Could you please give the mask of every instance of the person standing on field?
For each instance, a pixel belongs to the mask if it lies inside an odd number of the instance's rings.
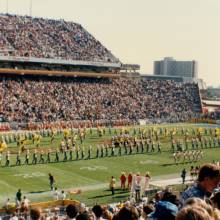
[[[185,184],[186,174],[186,169],[184,168],[181,173],[182,183],[183,184]]]
[[[125,190],[126,178],[125,174],[123,171],[121,177],[120,175],[121,189]]]
[[[110,182],[110,189],[112,193],[113,196],[115,193],[115,189],[116,181],[114,177],[115,176],[112,176]]]
[[[54,190],[54,185],[55,181],[54,177],[51,173],[47,174],[49,175],[49,180],[51,191]]]
[[[130,172],[128,176],[128,186],[127,184],[128,189],[130,189],[132,184],[132,173]]]

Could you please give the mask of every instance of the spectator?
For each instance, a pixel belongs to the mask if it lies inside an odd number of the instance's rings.
[[[5,201],[4,207],[7,213],[9,212],[11,206],[10,199],[11,198],[7,198],[6,203]]]
[[[79,208],[79,214],[81,214],[87,211],[87,207],[86,206],[84,203],[80,203]]]
[[[116,219],[121,220],[138,220],[139,218],[140,217],[138,212],[136,208],[132,206],[133,207],[124,207],[121,209],[120,210],[117,215],[116,218]]]
[[[54,200],[59,200],[60,194],[59,190],[58,190],[56,186],[53,193]]]
[[[39,220],[43,217],[42,214],[42,210],[39,208],[34,208],[30,210],[30,219],[33,220]]]
[[[215,220],[220,220],[220,192],[216,192],[218,193],[215,193],[211,199],[214,209],[214,214]]]
[[[63,200],[67,199],[66,198],[66,192],[65,194],[64,190],[62,190],[60,195],[60,199]]]
[[[206,210],[198,206],[187,206],[185,207],[181,210],[179,212],[176,217],[176,220],[213,220],[215,219],[211,217]]]
[[[144,184],[144,191],[148,190],[149,188],[149,184],[151,177],[149,172],[146,172],[144,180],[145,181]]]
[[[17,212],[13,212],[12,217],[8,220],[18,220],[19,218],[18,217],[18,213]]]
[[[149,204],[150,205],[146,205],[143,207],[142,218],[143,220],[147,220],[148,219],[148,215],[150,215],[153,211],[154,206],[153,208],[153,206]]]
[[[210,206],[208,202],[208,200],[203,200],[199,198],[194,197],[189,199],[185,202],[184,206],[197,206],[201,207],[207,211],[209,215],[213,217],[213,209],[210,203]]]
[[[104,207],[103,210],[103,214],[102,215],[103,219],[110,220],[112,220],[113,216],[111,212],[106,208],[108,207]]]
[[[75,206],[71,204],[67,206],[66,209],[67,220],[72,219],[76,219],[76,217],[78,213],[78,208]]]
[[[100,205],[97,205],[93,206],[92,210],[94,214],[94,220],[102,220],[103,218],[102,219],[103,211],[103,210],[101,206]]]
[[[29,207],[29,203],[30,203],[29,199],[27,199],[26,195],[25,197],[24,195],[23,199],[22,203],[23,202],[25,207],[28,209]]]
[[[208,198],[212,195],[211,194],[213,191],[218,185],[220,181],[220,169],[218,166],[211,164],[205,164],[200,168],[198,178],[198,182],[196,185],[191,187],[182,193],[181,197],[183,205],[188,198],[190,198],[195,197],[203,199]]]
[[[164,192],[162,196],[161,201],[167,201],[177,206],[179,205],[179,202],[176,195],[172,192],[166,191],[168,192]]]
[[[162,220],[168,219],[171,220],[175,220],[175,218],[178,212],[178,207],[175,205],[167,201],[159,201],[156,205],[154,212],[151,215],[151,216],[153,219]]]
[[[82,213],[78,215],[77,214],[76,220],[90,220],[90,218],[88,214],[89,213],[83,212],[85,213]]]

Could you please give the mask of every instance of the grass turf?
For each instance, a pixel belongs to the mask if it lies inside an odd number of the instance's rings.
[[[118,185],[121,172],[140,172],[143,176],[148,170],[154,176],[176,173],[180,173],[180,172],[184,166],[188,171],[191,165],[198,165],[205,162],[218,161],[220,148],[212,148],[204,149],[205,156],[204,156],[203,160],[195,163],[186,163],[174,164],[170,150],[170,142],[169,138],[162,135],[160,137],[162,144],[162,154],[154,153],[150,153],[127,155],[111,157],[98,158],[87,160],[76,160],[65,162],[30,165],[14,166],[8,167],[0,166],[0,203],[2,204],[9,196],[13,202],[18,187],[22,189],[23,194],[27,194],[31,201],[40,201],[49,200],[53,197],[49,186],[48,173],[52,173],[55,178],[55,184],[59,189],[84,188],[81,194],[73,197],[88,204],[103,203],[107,203],[117,201],[127,197],[128,193],[119,190],[115,197],[112,198],[108,189],[108,184],[103,187],[103,183],[108,183],[112,175],[116,177]],[[92,135],[88,129],[86,138],[83,144],[85,147],[85,154],[87,149],[88,145],[94,145],[110,141],[112,135],[114,135],[115,129],[112,129],[110,135],[108,129],[106,129],[106,133],[100,138],[95,130],[93,130]],[[56,148],[59,146],[62,135],[57,135],[53,144],[51,146],[49,137],[44,137],[40,144],[40,148],[45,148],[49,147]],[[172,124],[168,125],[163,125],[153,126],[158,128],[162,127],[166,127],[170,129],[179,127],[180,128],[196,129],[199,125],[179,124]],[[19,150],[15,143],[8,144],[8,149],[15,151]],[[183,139],[183,136],[180,131],[174,137],[178,139]],[[35,147],[30,140],[27,145],[31,149]],[[15,164],[15,156],[13,156],[11,163]],[[129,128],[132,135],[134,132],[133,128]],[[138,136],[138,128],[135,129]],[[93,151],[93,157],[95,154],[94,149]]]

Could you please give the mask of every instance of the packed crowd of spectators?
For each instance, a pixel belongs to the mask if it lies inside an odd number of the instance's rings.
[[[56,20],[39,18],[35,18],[27,16],[8,15],[0,15],[0,56],[7,56],[28,57],[37,58],[48,58],[55,59],[74,60],[112,62],[118,62],[118,60],[97,40],[90,34],[79,24],[62,20]]]
[[[143,92],[145,95],[143,100],[148,107],[147,112],[148,117],[156,117],[160,118],[172,116],[173,117],[177,116],[183,117],[182,113],[185,113],[186,118],[188,117],[187,112],[192,115],[192,112],[197,112],[201,111],[200,99],[199,94],[198,86],[193,83],[176,83],[172,81],[159,81],[151,80],[153,81],[146,80],[142,82]]]
[[[1,90],[3,91],[2,96],[2,113],[1,111],[2,120],[8,122],[50,122],[62,120],[66,121],[81,120],[110,120],[125,119],[136,120],[149,118],[150,119],[156,118],[179,121],[183,121],[193,117],[197,110],[195,109],[199,99],[198,88],[196,84],[181,84],[170,81],[137,81],[129,79],[103,79],[81,78],[49,77],[23,76],[18,76],[14,77],[4,77],[0,79]]]
[[[133,122],[143,119],[166,121],[172,122],[185,121],[195,116],[201,109],[197,84],[178,84],[171,81],[136,81],[125,79],[100,79],[52,77],[17,76],[15,77],[2,77],[0,80],[0,122],[15,122],[22,123],[88,120],[92,121],[103,120],[111,121],[118,120],[130,120]],[[56,20],[39,18],[35,18],[27,16],[6,15],[0,14],[0,56],[43,58],[71,60],[96,61],[109,62],[118,62],[117,59],[79,24],[62,20]]]

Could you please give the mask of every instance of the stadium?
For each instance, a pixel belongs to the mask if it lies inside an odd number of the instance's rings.
[[[64,219],[66,208],[72,206],[88,210],[98,204],[103,205],[120,219],[125,219],[121,212],[128,203],[150,207],[150,200],[153,205],[154,194],[167,189],[171,196],[174,190],[177,196],[186,188],[192,185],[199,174],[200,167],[205,163],[211,163],[219,169],[220,131],[217,115],[209,114],[204,111],[203,93],[196,82],[178,82],[169,78],[154,79],[147,77],[142,77],[139,72],[139,65],[124,64],[84,28],[80,24],[63,20],[57,20],[6,14],[0,14],[0,163],[0,203],[2,208],[0,212],[2,219],[9,219],[13,216],[18,216],[22,219],[28,219],[30,209],[40,207],[48,219]],[[181,173],[183,169],[187,170],[188,175],[183,182]],[[129,183],[129,173],[133,180]],[[130,219],[139,219],[138,215]],[[122,176],[126,176],[124,184]],[[166,201],[172,203],[170,198]],[[144,199],[148,199],[148,205]]]

